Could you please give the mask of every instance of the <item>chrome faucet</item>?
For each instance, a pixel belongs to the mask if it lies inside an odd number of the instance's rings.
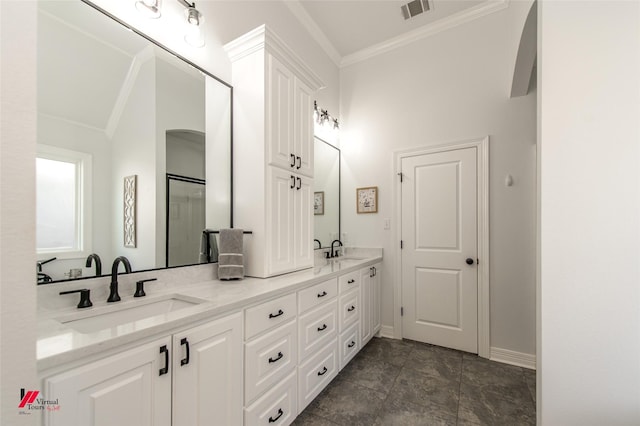
[[[96,276],[98,277],[98,276],[102,275],[102,270],[101,260],[100,258],[97,254],[93,253],[87,257],[85,265],[87,268],[91,267],[92,261],[95,261]]]
[[[336,242],[340,245],[338,246],[343,246],[342,242],[338,239],[335,239],[331,244],[331,251],[330,258],[338,257],[339,256],[338,249],[334,250],[334,246]]]
[[[110,294],[106,302],[116,302],[121,300],[121,299],[118,293],[118,280],[117,282],[118,267],[121,261],[124,264],[126,273],[131,273],[131,267],[130,263],[127,258],[123,256],[118,256],[114,261],[112,267],[112,274],[110,286]]]

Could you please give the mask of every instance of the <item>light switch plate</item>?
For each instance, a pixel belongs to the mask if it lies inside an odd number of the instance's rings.
[[[390,218],[385,218],[384,221],[384,230],[389,230],[390,228]]]

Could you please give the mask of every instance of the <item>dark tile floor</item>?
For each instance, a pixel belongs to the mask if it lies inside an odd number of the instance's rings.
[[[360,352],[304,411],[294,422],[294,426],[367,426],[458,425],[536,425],[535,396],[535,371],[494,362],[466,353],[412,341],[374,338]]]

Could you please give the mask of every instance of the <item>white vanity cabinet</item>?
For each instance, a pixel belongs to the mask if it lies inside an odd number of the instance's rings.
[[[361,348],[381,329],[380,308],[380,303],[381,285],[379,273],[381,269],[381,263],[378,263],[373,266],[361,269],[360,272],[360,291],[362,303],[362,307],[360,319]]]
[[[171,401],[172,383],[170,369],[171,338],[168,336],[97,361],[55,375],[44,380],[43,394],[50,398],[58,398],[61,410],[44,413],[44,424],[48,426],[102,425],[106,424],[146,426],[171,426]]]
[[[297,342],[298,331],[297,324],[296,294],[293,293],[265,302],[245,310],[246,330],[245,342],[244,425],[263,425],[274,424],[279,426],[291,424],[298,412],[297,403],[297,365],[298,361]]]
[[[216,424],[241,424],[243,416],[242,409],[242,374],[243,370],[242,355],[242,314],[238,313],[173,335],[173,417],[173,426],[185,425],[202,426]]]
[[[267,149],[270,164],[298,174],[313,177],[313,156],[314,152],[313,139],[313,120],[308,118],[313,116],[313,96],[315,92],[296,75],[289,67],[272,55],[268,55],[267,60],[267,79],[268,119],[266,123],[267,133]]]
[[[242,315],[237,313],[121,352],[117,354],[44,378],[44,394],[54,396],[60,400],[61,410],[45,414],[45,425],[59,426],[109,425],[128,426],[167,426],[223,424],[242,424],[242,353]]]
[[[339,290],[340,294],[339,299],[340,312],[339,361],[339,369],[342,370],[361,348],[360,332],[360,325],[363,306],[361,292],[361,279],[359,270],[339,277]]]
[[[333,278],[298,292],[299,318],[298,322],[299,338],[298,397],[298,409],[300,413],[315,398],[338,373],[339,368],[337,338],[339,326],[338,313],[338,280]]]
[[[269,194],[266,212],[268,225],[266,232],[269,247],[267,255],[269,276],[307,267],[313,265],[313,248],[311,244],[313,232],[313,180],[274,167],[270,167],[268,179]]]
[[[313,267],[313,96],[323,84],[315,73],[276,35],[264,25],[224,46],[232,63],[232,81],[234,88],[234,155],[233,174],[235,199],[234,220],[238,227],[251,230],[253,235],[245,240],[245,275],[262,278]]]

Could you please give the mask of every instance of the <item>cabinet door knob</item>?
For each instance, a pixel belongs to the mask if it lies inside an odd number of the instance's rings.
[[[278,317],[284,314],[283,310],[279,309],[278,313],[275,314],[271,313],[270,312],[269,317],[270,319]]]
[[[283,411],[280,407],[278,410],[277,416],[275,418],[271,417],[269,417],[269,423],[273,423],[277,421],[283,414]]]
[[[275,358],[271,358],[271,356],[268,360],[269,363],[274,363],[278,361],[283,358],[283,354],[282,352],[278,352],[278,354]]]
[[[159,376],[161,376],[168,373],[169,369],[169,353],[168,349],[166,345],[164,345],[160,347],[160,354],[164,353],[165,357],[165,367],[159,369]]]
[[[190,346],[188,341],[187,338],[182,338],[180,343],[182,347],[183,346],[186,345],[186,354],[185,358],[181,360],[181,366],[183,366],[189,364],[190,360]]]

